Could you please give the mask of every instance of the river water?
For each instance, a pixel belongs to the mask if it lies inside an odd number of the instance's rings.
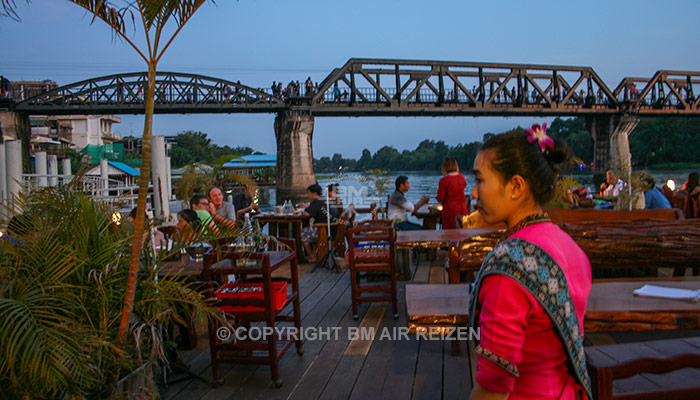
[[[366,183],[359,181],[364,174],[356,172],[342,174],[328,179],[325,175],[319,174],[318,183],[325,188],[328,184],[335,183],[339,184],[338,193],[345,205],[353,204],[357,207],[369,207],[372,201],[377,201],[377,197],[370,196],[371,190]],[[443,174],[435,172],[417,172],[408,171],[404,172],[392,172],[387,175],[389,183],[383,197],[385,202],[387,195],[394,191],[394,181],[400,175],[407,175],[411,184],[411,188],[406,194],[406,198],[413,203],[419,202],[420,198],[426,195],[431,196],[431,203],[436,203],[435,197],[437,193],[438,183]],[[673,179],[677,188],[682,186],[691,170],[646,170],[656,178],[658,187],[669,179]],[[274,188],[266,188],[260,190],[258,202],[263,210],[272,209],[278,202]],[[597,193],[598,189],[593,191],[592,174],[588,173],[570,175],[582,185],[587,186],[592,193]],[[474,175],[470,172],[465,172],[467,183],[466,194],[470,194],[474,186]],[[285,199],[280,199],[279,204],[283,203]],[[415,218],[413,222],[419,222]]]

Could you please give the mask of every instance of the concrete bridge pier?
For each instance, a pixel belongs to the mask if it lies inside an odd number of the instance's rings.
[[[277,166],[276,199],[277,204],[282,204],[285,200],[290,199],[294,202],[307,199],[306,194],[306,188],[310,185],[317,183],[313,168],[313,157],[312,142],[314,123],[314,117],[310,115],[302,115],[288,110],[277,114],[274,124],[275,133],[277,144]]]
[[[607,170],[613,170],[626,173],[631,170],[631,155],[629,145],[629,136],[639,123],[639,117],[635,116],[592,116],[586,118],[586,128],[590,132],[594,139],[594,163],[593,178],[594,188],[598,188],[602,182],[605,182]],[[620,176],[623,180],[627,181],[628,177]]]

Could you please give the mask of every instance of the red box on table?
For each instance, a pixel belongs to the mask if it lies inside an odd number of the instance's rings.
[[[255,298],[264,299],[264,294],[263,283],[230,283],[220,287],[215,292],[215,296],[219,299],[234,299]],[[283,281],[276,281],[271,283],[272,297],[272,307],[276,312],[282,309],[287,299],[287,282]],[[225,312],[260,312],[264,311],[264,307],[250,306],[234,306],[229,305],[217,307]],[[249,291],[240,291],[247,289]],[[235,291],[229,292],[233,289]]]

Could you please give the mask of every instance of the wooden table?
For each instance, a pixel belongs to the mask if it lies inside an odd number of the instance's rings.
[[[586,316],[584,322],[584,332],[669,330],[684,329],[700,329],[700,304],[681,301],[634,296],[633,291],[647,284],[688,289],[700,289],[700,277],[689,277],[687,278],[653,279],[635,279],[595,280],[588,300]]]
[[[181,259],[178,261],[166,261],[160,264],[158,271],[158,276],[162,277],[179,273],[187,277],[202,275],[203,261],[196,262],[191,259],[189,255],[183,254]]]
[[[687,278],[618,280],[594,280],[588,301],[584,324],[584,332],[637,331],[693,329],[700,329],[700,304],[680,301],[633,296],[633,291],[645,284],[692,289],[700,289],[700,277]],[[456,284],[436,284],[410,285],[406,286],[406,299],[409,327],[438,325],[446,321],[450,323],[461,323],[468,320],[468,285]]]
[[[450,242],[469,239],[478,236],[491,233],[499,228],[479,228],[477,229],[459,229],[437,230],[425,230],[403,231],[397,232],[396,245],[399,248],[410,248],[414,247],[435,248],[441,248],[448,247]]]
[[[430,230],[435,230],[437,226],[438,221],[440,221],[441,215],[441,211],[438,211],[437,208],[438,204],[424,204],[416,211],[415,216],[423,220],[423,229]]]
[[[301,263],[306,261],[304,256],[303,245],[301,239],[301,232],[304,222],[310,218],[301,214],[297,215],[279,215],[272,213],[263,213],[252,216],[262,223],[267,223],[269,227],[268,231],[271,236],[279,237],[292,238],[296,239],[296,249],[297,257]]]
[[[469,320],[468,310],[469,292],[469,285],[463,284],[446,285],[440,284],[406,284],[405,288],[409,330],[414,332],[416,328],[426,327],[455,326],[466,325]]]

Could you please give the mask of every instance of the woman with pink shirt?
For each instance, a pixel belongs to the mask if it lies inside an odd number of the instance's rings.
[[[558,170],[557,165],[567,161],[570,155],[566,147],[546,135],[546,126],[534,125],[531,129],[494,136],[484,143],[474,163],[475,187],[472,193],[477,209],[488,224],[506,223],[508,230],[483,263],[471,294],[470,307],[471,325],[480,329],[480,340],[476,348],[478,356],[475,383],[470,399],[568,399],[591,398],[591,393],[582,342],[584,317],[587,298],[591,288],[591,269],[587,256],[570,237],[550,221],[541,208],[553,197]]]

